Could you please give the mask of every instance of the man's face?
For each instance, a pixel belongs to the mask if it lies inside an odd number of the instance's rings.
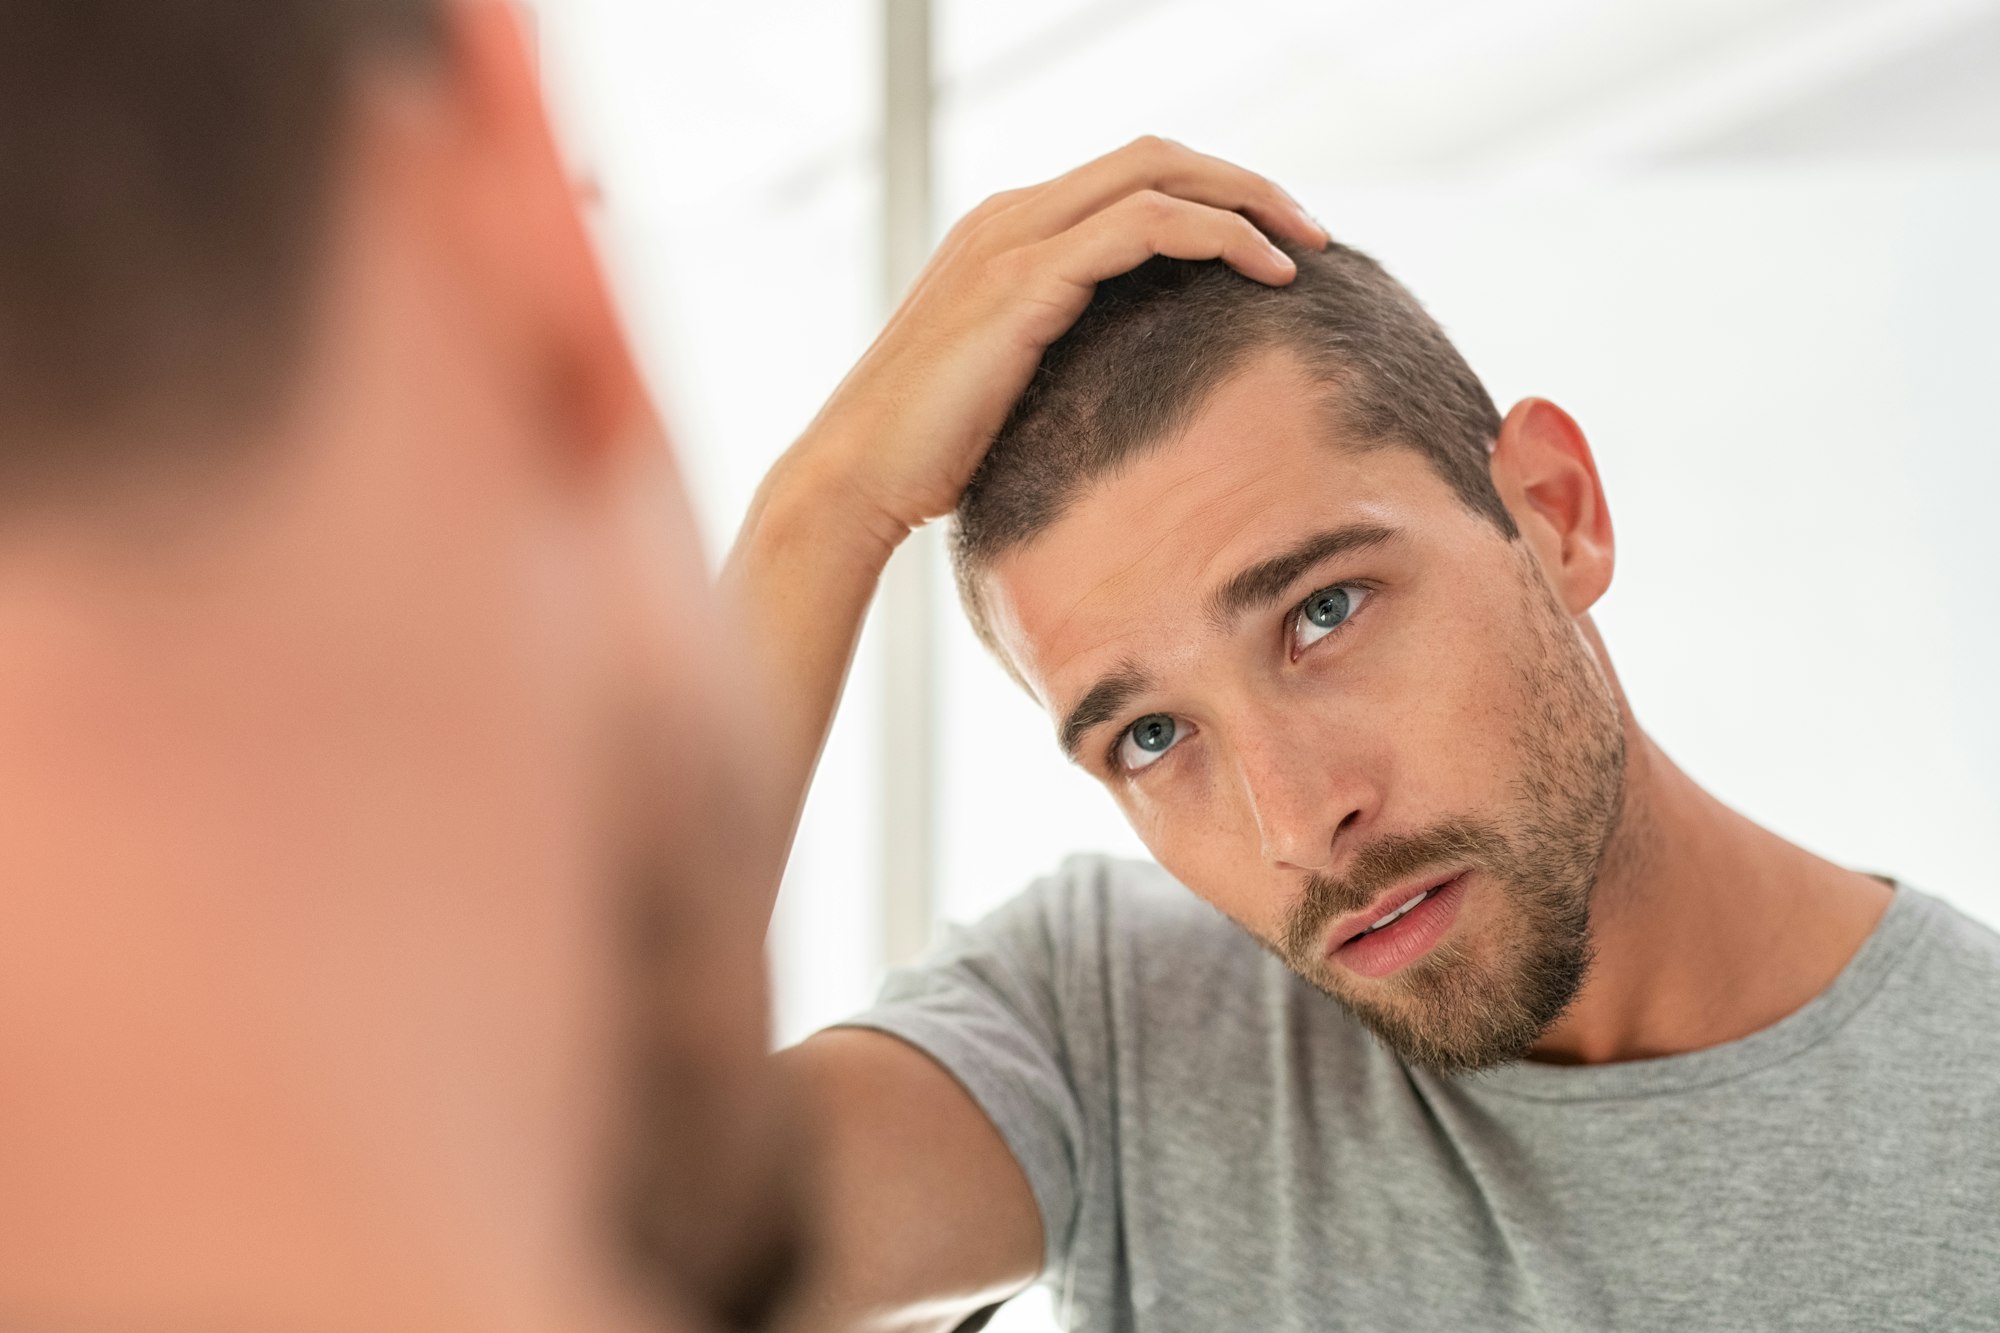
[[[997,635],[1026,680],[1043,697],[1073,758],[1105,783],[1163,866],[1356,1015],[1405,1058],[1439,1070],[1468,1069],[1520,1056],[1570,1002],[1588,969],[1590,892],[1622,802],[1625,736],[1609,681],[1527,545],[1468,508],[1417,452],[1401,447],[1356,448],[1334,441],[1326,395],[1287,354],[1266,353],[1214,392],[1184,435],[1091,486],[1051,529],[1001,557],[985,577]],[[1428,891],[1404,916],[1382,920]]]

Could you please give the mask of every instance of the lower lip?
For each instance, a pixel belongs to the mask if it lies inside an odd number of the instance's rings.
[[[1370,977],[1385,977],[1427,953],[1441,939],[1454,921],[1465,892],[1466,873],[1461,873],[1389,926],[1351,940],[1333,950],[1329,956],[1353,972]]]

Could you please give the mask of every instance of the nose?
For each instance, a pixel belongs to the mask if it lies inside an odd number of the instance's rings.
[[[1241,787],[1256,828],[1264,862],[1282,871],[1325,873],[1335,864],[1342,835],[1361,822],[1374,803],[1374,793],[1352,760],[1309,735],[1259,735],[1238,742],[1236,756]]]

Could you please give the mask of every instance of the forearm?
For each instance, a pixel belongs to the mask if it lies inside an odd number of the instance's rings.
[[[836,443],[807,440],[783,457],[759,488],[722,575],[721,594],[738,619],[749,659],[760,673],[759,690],[766,727],[766,771],[790,804],[787,844],[833,719],[870,603],[890,554],[906,532],[880,519],[842,487],[842,470],[831,462]]]

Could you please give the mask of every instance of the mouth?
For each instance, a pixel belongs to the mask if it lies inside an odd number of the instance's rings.
[[[1406,885],[1385,895],[1363,913],[1343,919],[1329,932],[1327,956],[1355,973],[1377,978],[1389,975],[1430,951],[1452,925],[1466,891],[1469,870],[1456,872],[1428,884]]]

